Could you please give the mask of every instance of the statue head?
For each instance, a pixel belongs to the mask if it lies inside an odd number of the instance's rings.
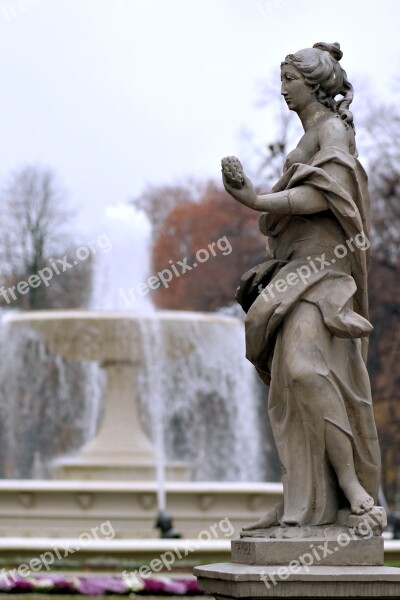
[[[313,89],[317,100],[322,104],[338,114],[348,124],[353,124],[353,114],[348,110],[353,98],[353,89],[347,78],[346,73],[340,65],[339,62],[343,55],[338,42],[332,44],[321,42],[318,42],[311,48],[302,49],[294,54],[288,54],[280,66],[291,65],[303,76],[305,83]],[[337,95],[344,96],[340,99],[336,100]]]

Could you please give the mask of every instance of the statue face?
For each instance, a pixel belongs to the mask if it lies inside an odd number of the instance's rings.
[[[315,93],[310,86],[307,85],[301,73],[292,65],[283,65],[281,68],[281,92],[287,104],[289,109],[299,112],[315,99]]]

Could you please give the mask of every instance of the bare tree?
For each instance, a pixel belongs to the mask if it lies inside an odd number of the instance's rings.
[[[2,269],[2,283],[7,287],[35,275],[44,268],[50,259],[65,255],[72,244],[72,237],[67,228],[71,220],[72,214],[66,207],[66,194],[58,182],[54,173],[50,169],[33,166],[26,166],[12,174],[2,191],[2,211],[0,251],[0,262]],[[60,307],[64,303],[65,308],[76,305],[73,294],[78,291],[79,305],[83,300],[82,288],[90,288],[91,280],[90,261],[78,265],[70,272],[59,278],[54,286],[39,285],[30,287],[28,294],[18,297],[12,305],[28,309],[34,309]],[[60,301],[60,289],[68,294]],[[68,280],[67,290],[62,280]]]
[[[396,105],[390,104],[373,106],[361,116],[360,123],[363,144],[361,148],[366,157],[371,201],[372,241],[375,255],[391,264],[400,266],[400,173],[399,169],[400,159],[400,111]]]

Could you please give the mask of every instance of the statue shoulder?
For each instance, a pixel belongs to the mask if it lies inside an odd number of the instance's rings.
[[[350,151],[351,141],[351,135],[353,131],[352,127],[347,124],[341,119],[339,115],[332,115],[332,116],[324,120],[320,125],[318,129],[318,141],[320,149],[332,146],[338,147],[348,152]]]

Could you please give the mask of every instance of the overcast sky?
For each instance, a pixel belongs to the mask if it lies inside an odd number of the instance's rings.
[[[1,108],[0,179],[19,166],[30,162],[53,167],[69,194],[70,202],[80,210],[79,227],[82,236],[106,231],[115,236],[120,229],[124,243],[131,246],[132,284],[144,277],[143,240],[148,234],[144,220],[134,216],[127,218],[126,210],[118,207],[151,183],[172,183],[190,176],[205,178],[218,177],[222,155],[239,153],[243,144],[240,132],[264,121],[254,106],[259,94],[257,83],[268,78],[286,54],[320,41],[339,41],[344,53],[342,62],[351,82],[353,76],[367,78],[376,94],[386,93],[391,78],[397,75],[400,53],[399,34],[400,2],[396,0],[351,0],[341,3],[318,0],[0,0]],[[261,136],[268,140],[271,132],[261,132]]]

